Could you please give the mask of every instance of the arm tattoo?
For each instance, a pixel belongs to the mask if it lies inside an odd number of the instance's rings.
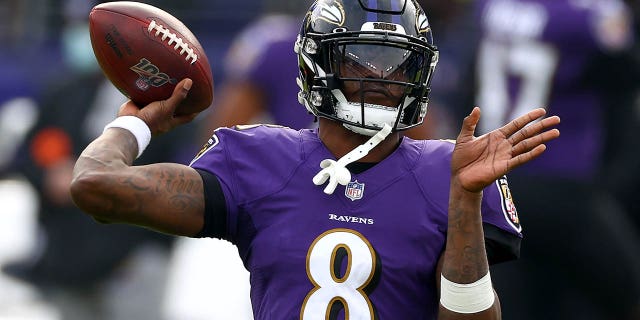
[[[449,208],[449,222],[447,234],[447,242],[445,252],[445,258],[442,272],[446,278],[454,282],[461,283],[472,283],[488,273],[488,265],[484,243],[484,237],[482,227],[482,221],[479,209],[482,196],[472,195],[471,196],[452,193],[452,197]]]
[[[128,223],[146,226],[157,230],[174,234],[190,235],[198,233],[204,212],[204,190],[201,178],[194,170],[184,165],[169,163],[162,163],[140,166],[131,166],[136,154],[137,143],[131,134],[124,130],[109,130],[89,145],[78,160],[74,172],[74,178],[85,176],[90,177],[91,185],[81,184],[84,188],[79,194],[87,193],[87,196],[81,198],[82,209],[102,220]]]

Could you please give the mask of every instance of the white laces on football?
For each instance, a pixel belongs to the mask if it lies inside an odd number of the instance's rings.
[[[338,184],[345,185],[350,182],[351,175],[346,166],[351,163],[359,160],[365,156],[376,146],[386,138],[391,133],[392,127],[385,123],[383,128],[366,142],[348,153],[336,161],[329,159],[322,160],[319,166],[323,169],[313,177],[313,184],[320,186],[329,180],[329,182],[323,191],[327,194],[332,194],[335,190]]]

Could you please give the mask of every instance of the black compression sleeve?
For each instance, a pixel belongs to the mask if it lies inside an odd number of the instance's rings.
[[[196,169],[202,178],[204,188],[205,204],[204,223],[203,228],[194,238],[202,238],[206,237],[224,239],[226,235],[227,213],[225,198],[218,178],[214,175],[208,172],[202,170]]]
[[[521,238],[495,226],[487,223],[483,223],[484,234],[485,238],[485,244],[487,256],[490,265],[518,259],[520,255],[520,250]]]

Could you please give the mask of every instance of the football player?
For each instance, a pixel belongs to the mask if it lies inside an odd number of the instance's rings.
[[[524,257],[515,263],[503,265],[496,269],[495,285],[505,298],[504,316],[522,319],[640,319],[640,267],[638,234],[623,209],[604,192],[603,182],[611,179],[611,174],[603,174],[600,170],[607,156],[609,132],[625,123],[612,117],[631,118],[632,114],[621,99],[630,89],[622,79],[628,76],[634,64],[624,64],[616,70],[616,66],[632,44],[631,21],[628,8],[619,0],[578,1],[562,0],[522,0],[516,1],[482,0],[476,2],[481,38],[477,59],[478,70],[477,103],[485,108],[479,124],[479,132],[487,132],[525,113],[535,107],[544,106],[549,112],[560,116],[564,120],[557,128],[563,132],[563,137],[551,143],[548,152],[534,162],[526,165],[510,176],[510,182],[518,197],[518,208],[531,214],[521,217],[529,229],[522,247]],[[631,177],[638,161],[635,157],[629,167],[621,166],[615,169],[619,176]],[[548,297],[545,309],[540,308],[539,296]],[[557,283],[550,293],[548,282]],[[626,143],[620,149],[630,149]],[[637,313],[631,316],[634,305]],[[615,271],[606,271],[615,265]]]
[[[535,109],[504,126],[478,138],[473,135],[481,113],[477,107],[464,119],[457,141],[413,140],[402,136],[401,131],[421,124],[426,113],[431,76],[439,58],[426,15],[414,0],[370,1],[344,0],[318,0],[306,14],[295,47],[300,68],[300,102],[319,119],[319,128],[298,131],[282,127],[257,125],[218,129],[189,166],[167,163],[132,167],[133,160],[142,153],[152,137],[193,119],[195,115],[175,117],[172,111],[187,95],[192,83],[188,78],[179,83],[170,99],[152,103],[141,109],[130,102],[123,105],[117,118],[105,127],[104,133],[87,147],[76,164],[71,191],[76,204],[99,221],[136,224],[162,232],[192,237],[217,237],[235,243],[241,258],[250,275],[254,319],[500,319],[500,304],[491,282],[489,264],[514,258],[518,253],[521,227],[504,174],[544,153],[545,143],[559,136],[558,117],[545,117],[544,109]]]

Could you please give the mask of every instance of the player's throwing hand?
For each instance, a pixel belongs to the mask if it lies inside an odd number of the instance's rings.
[[[177,84],[171,96],[165,100],[153,102],[143,108],[141,108],[131,101],[128,101],[121,106],[117,116],[135,116],[143,120],[149,127],[153,136],[165,133],[178,126],[192,121],[199,113],[188,114],[184,115],[175,115],[176,109],[187,96],[193,83],[192,80],[187,78]]]

